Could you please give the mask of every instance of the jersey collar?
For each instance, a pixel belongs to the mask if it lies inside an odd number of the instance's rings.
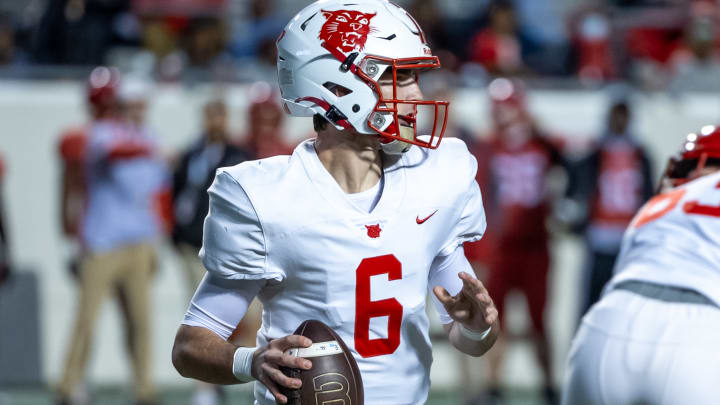
[[[314,185],[320,195],[332,206],[338,210],[354,216],[377,216],[385,213],[398,211],[403,204],[406,188],[404,171],[400,170],[402,159],[387,163],[383,169],[384,183],[383,192],[377,205],[371,213],[363,212],[354,205],[348,196],[322,164],[314,148],[315,139],[311,139],[303,142],[296,148],[294,154],[299,158],[303,165],[310,182]]]

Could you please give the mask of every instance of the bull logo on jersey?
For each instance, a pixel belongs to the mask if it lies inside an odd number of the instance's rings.
[[[379,224],[374,224],[376,225],[365,225],[367,232],[368,237],[373,238],[377,238],[380,236],[380,232],[382,231]]]
[[[361,51],[363,50],[369,34],[377,30],[370,26],[370,22],[377,13],[363,13],[358,11],[348,10],[344,10],[330,11],[322,10],[323,15],[327,20],[320,30],[319,37],[323,41],[323,46],[330,49],[336,49],[346,54],[355,51]]]

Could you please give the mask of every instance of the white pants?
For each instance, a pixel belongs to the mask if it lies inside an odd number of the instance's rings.
[[[595,305],[582,320],[582,324],[572,344],[562,397],[562,405],[720,405],[720,309],[706,305],[664,302],[622,290],[614,290]]]

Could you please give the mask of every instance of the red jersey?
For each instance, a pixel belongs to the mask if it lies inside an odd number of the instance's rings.
[[[629,142],[621,140],[614,142],[608,142],[599,150],[598,175],[594,197],[590,203],[590,222],[595,224],[616,225],[623,228],[627,226],[638,209],[646,199],[644,187],[644,177],[642,157],[642,150]]]
[[[549,212],[548,194],[546,186],[548,171],[560,161],[559,152],[552,144],[537,135],[521,145],[510,147],[498,138],[479,144],[474,152],[479,164],[476,178],[481,188],[488,221],[487,233],[481,241],[465,247],[470,260],[486,261],[497,246],[526,246],[532,244],[543,245],[547,243],[548,233],[546,226],[546,218]]]
[[[522,66],[521,47],[519,41],[513,36],[498,34],[490,29],[486,29],[475,35],[471,41],[469,52],[470,60],[479,63],[489,70],[494,71],[512,71],[520,69]]]
[[[61,218],[65,234],[72,237],[78,237],[87,202],[85,169],[84,165],[87,139],[84,128],[74,128],[64,131],[61,135],[58,145],[58,152],[62,160],[63,170],[63,186],[61,201]]]
[[[85,128],[74,128],[65,131],[61,134],[61,138],[59,144],[59,154],[66,164],[71,163],[82,163],[84,160],[86,144]]]

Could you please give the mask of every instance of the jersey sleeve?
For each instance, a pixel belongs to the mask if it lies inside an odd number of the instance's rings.
[[[260,279],[282,281],[286,275],[279,269],[270,269],[268,265],[265,235],[258,215],[248,195],[238,181],[224,169],[219,169],[214,181],[208,191],[209,197],[209,211],[204,223],[203,240],[200,256],[207,270],[215,277],[223,279],[256,280]]]
[[[106,160],[117,160],[130,159],[138,157],[152,156],[155,150],[155,144],[150,138],[144,137],[130,136],[128,131],[136,131],[115,123],[103,123],[92,126],[86,148],[90,161],[94,162]]]
[[[210,274],[206,274],[197,289],[189,305],[182,323],[186,325],[203,327],[213,332],[225,340],[229,338],[245,314],[255,296],[260,292],[266,281],[262,280],[250,280],[238,281],[217,279]]]
[[[90,162],[97,162],[103,160],[106,156],[113,138],[112,130],[108,124],[96,124],[91,127],[89,131],[89,136],[86,143],[86,148],[85,152]]]
[[[455,224],[450,233],[447,241],[443,246],[439,253],[440,256],[446,256],[454,252],[456,248],[466,242],[473,242],[481,239],[485,231],[487,224],[482,199],[481,191],[475,178],[477,170],[477,160],[464,148],[464,152],[462,155],[463,159],[458,159],[458,168],[459,176],[458,181],[462,182],[463,187],[461,192],[455,203],[460,208],[460,214]]]
[[[59,144],[59,153],[62,159],[67,162],[84,162],[86,143],[85,135],[79,131],[69,131],[64,133]]]
[[[442,324],[448,324],[453,321],[441,303],[432,291],[436,285],[444,288],[450,295],[455,296],[462,290],[463,282],[458,276],[462,271],[474,276],[474,272],[462,248],[457,247],[454,251],[445,256],[437,256],[431,265],[428,278],[428,293],[432,299],[435,308]]]

